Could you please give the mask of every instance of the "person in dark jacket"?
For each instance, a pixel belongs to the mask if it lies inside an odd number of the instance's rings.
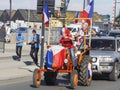
[[[31,40],[30,45],[31,43],[31,48],[30,55],[33,60],[33,61],[37,66],[38,64],[38,53],[40,45],[40,35],[36,33],[36,30],[34,30],[32,31],[33,37],[32,35]]]

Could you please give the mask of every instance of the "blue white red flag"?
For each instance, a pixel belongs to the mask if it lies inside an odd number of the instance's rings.
[[[65,58],[66,58],[66,53],[67,53],[65,48],[64,47],[59,45],[54,45],[56,46],[52,46],[47,50],[46,59],[47,69],[60,68],[63,66]]]
[[[49,25],[49,14],[48,3],[46,2],[44,6],[43,11],[42,20],[43,20],[46,27],[50,26]]]
[[[80,17],[81,18],[92,18],[93,16],[94,3],[94,0],[89,0],[89,3],[85,9],[81,12]]]
[[[73,22],[77,23],[78,21],[78,19],[77,19],[79,16],[79,12],[77,10],[75,17],[75,21]]]
[[[89,63],[88,66],[88,77],[89,79],[92,78],[92,63]]]

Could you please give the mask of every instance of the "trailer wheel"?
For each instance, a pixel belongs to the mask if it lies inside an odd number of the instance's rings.
[[[55,85],[56,83],[57,72],[52,72],[48,71],[44,73],[44,80],[47,86],[48,85]]]
[[[80,65],[79,67],[78,65],[78,71],[80,84],[84,86],[89,86],[91,84],[92,78],[92,63],[89,61],[91,61],[91,57],[87,55],[85,56],[84,57]]]
[[[78,72],[75,70],[73,70],[71,74],[70,80],[71,88],[74,89],[78,84]]]
[[[41,74],[39,70],[40,69],[35,69],[33,73],[33,86],[38,88],[40,86],[41,82]]]

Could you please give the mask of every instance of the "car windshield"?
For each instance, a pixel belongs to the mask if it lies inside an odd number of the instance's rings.
[[[93,50],[97,50],[110,51],[115,51],[115,40],[105,40],[97,39],[93,39],[91,42],[91,49]]]
[[[119,35],[120,37],[120,33],[109,33],[109,36],[118,36]]]

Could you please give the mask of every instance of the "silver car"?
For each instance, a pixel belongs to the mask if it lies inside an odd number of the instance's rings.
[[[115,37],[109,37],[105,36],[107,37],[93,37],[91,42],[91,46],[90,55],[92,58],[92,62],[93,62],[92,66],[93,72],[93,76],[97,75],[95,74],[100,75],[107,75],[109,78],[109,80],[116,81],[118,79],[120,67],[120,52],[119,54],[120,48],[120,38],[118,37],[119,38]]]

